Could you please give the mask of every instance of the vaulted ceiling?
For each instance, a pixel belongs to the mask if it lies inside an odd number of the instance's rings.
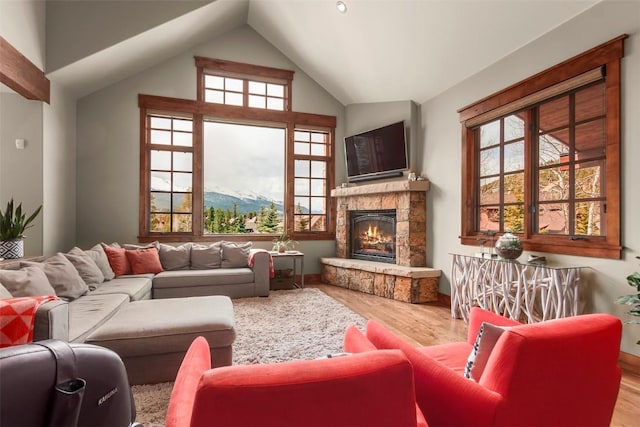
[[[50,78],[70,87],[81,97],[239,26],[247,24],[278,49],[343,104],[412,100],[422,103],[439,94],[562,24],[600,1],[594,0],[343,0],[347,7],[346,14],[337,10],[335,0],[217,0],[135,33],[87,55],[49,73]],[[46,37],[55,39],[55,28],[48,28]]]

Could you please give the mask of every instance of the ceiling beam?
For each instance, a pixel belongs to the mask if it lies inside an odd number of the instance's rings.
[[[50,82],[39,68],[30,61],[8,42],[4,38],[0,36],[0,81],[21,95],[28,99],[42,101],[50,104]]]

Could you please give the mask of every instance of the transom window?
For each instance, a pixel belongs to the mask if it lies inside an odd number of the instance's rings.
[[[612,258],[619,258],[621,253],[619,224],[620,200],[619,186],[620,128],[620,61],[623,56],[624,35],[459,111],[463,128],[463,216],[461,240],[465,244],[477,244],[487,234],[510,232],[519,234],[527,250]]]
[[[196,101],[139,94],[142,127],[141,137],[140,240],[184,241],[186,235],[191,240],[215,240],[220,234],[225,239],[246,239],[246,233],[252,233],[251,240],[271,240],[274,234],[286,232],[296,239],[332,239],[335,228],[330,190],[333,186],[335,117],[290,111],[291,87],[294,72],[213,59],[196,57],[198,96]]]
[[[247,106],[249,107],[284,111],[285,107],[285,85],[281,84],[243,79],[205,73],[204,77],[205,101],[215,103],[238,106]]]

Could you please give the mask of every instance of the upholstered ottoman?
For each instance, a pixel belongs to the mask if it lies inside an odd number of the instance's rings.
[[[193,340],[198,336],[204,336],[209,343],[213,367],[232,365],[232,345],[235,339],[235,322],[232,301],[228,296],[203,296],[194,297],[137,301],[131,302],[121,309],[110,319],[87,338],[86,343],[103,346],[113,350],[123,359],[131,385],[173,381],[185,354]]]

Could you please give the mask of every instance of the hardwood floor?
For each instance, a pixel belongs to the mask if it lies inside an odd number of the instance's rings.
[[[465,340],[467,328],[465,323],[461,320],[451,318],[449,307],[433,304],[412,304],[400,302],[324,284],[314,284],[308,286],[318,288],[365,318],[378,320],[394,332],[417,345],[429,345]],[[621,385],[617,402],[611,425],[617,427],[630,427],[639,425],[640,415],[640,374],[623,369]]]

